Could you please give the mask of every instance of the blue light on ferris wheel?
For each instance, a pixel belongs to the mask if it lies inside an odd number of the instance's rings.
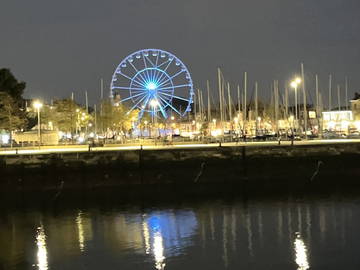
[[[150,90],[155,90],[157,88],[157,84],[153,82],[149,82],[146,86],[147,89]]]
[[[111,83],[111,95],[113,98],[117,95],[122,97],[119,102],[125,102],[129,108],[128,114],[135,109],[139,110],[138,118],[139,120],[143,117],[144,113],[157,114],[167,119],[174,112],[181,116],[185,116],[191,109],[194,97],[193,83],[189,72],[185,65],[174,55],[166,51],[157,49],[143,49],[135,52],[123,59],[117,67],[113,75]],[[181,101],[181,105],[177,102],[175,100]]]

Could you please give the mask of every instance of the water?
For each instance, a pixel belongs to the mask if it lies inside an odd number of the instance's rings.
[[[334,196],[326,198],[292,198],[243,201],[239,199],[225,200],[211,199],[173,203],[162,203],[155,206],[150,203],[126,205],[104,205],[97,207],[65,207],[61,210],[48,207],[40,209],[23,209],[3,211],[0,215],[0,269],[37,269],[41,270],[72,269],[214,269],[302,269],[359,269],[360,231],[360,198],[356,196],[350,198]]]

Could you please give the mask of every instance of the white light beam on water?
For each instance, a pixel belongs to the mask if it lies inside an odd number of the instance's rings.
[[[143,235],[143,236],[145,243],[145,253],[148,254],[150,253],[150,236],[148,226],[146,222],[144,220],[142,223]]]
[[[47,270],[48,268],[47,248],[46,247],[46,237],[43,225],[41,225],[41,226],[37,228],[36,242],[38,250],[37,253],[37,265],[39,270]]]
[[[76,218],[76,222],[78,230],[79,248],[81,252],[83,252],[85,248],[84,233],[83,222],[82,217],[82,213],[83,212],[79,211],[78,216]]]
[[[309,269],[309,265],[308,258],[307,250],[306,246],[299,233],[297,233],[296,236],[294,243],[295,253],[295,262],[296,262],[298,266],[298,270],[305,270]]]
[[[156,232],[154,236],[153,248],[153,252],[155,260],[155,265],[156,269],[161,270],[162,270],[165,268],[165,264],[164,262],[165,258],[164,253],[163,238],[160,232]]]

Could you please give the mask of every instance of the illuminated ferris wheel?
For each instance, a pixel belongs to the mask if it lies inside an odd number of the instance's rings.
[[[169,52],[157,49],[145,49],[133,53],[123,59],[116,69],[112,77],[111,86],[111,94],[114,102],[125,103],[130,106],[128,113],[134,110],[139,110],[139,119],[143,116],[144,112],[150,113],[154,116],[161,115],[166,118],[174,112],[181,116],[183,116],[190,111],[194,93],[192,80],[188,70],[181,60]]]

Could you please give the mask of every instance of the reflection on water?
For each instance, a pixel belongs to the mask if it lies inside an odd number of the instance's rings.
[[[308,260],[307,249],[304,242],[301,237],[299,233],[297,233],[296,236],[294,243],[295,253],[296,258],[295,259],[296,263],[298,266],[298,270],[304,270],[309,269],[309,264]]]
[[[47,270],[48,268],[47,248],[46,245],[46,237],[43,225],[41,225],[41,226],[37,228],[36,236],[37,254],[37,265],[39,270]]]
[[[150,253],[150,236],[147,223],[144,220],[142,223],[143,234],[145,243],[145,253],[148,254]]]
[[[155,232],[154,237],[153,251],[155,262],[155,268],[159,270],[164,269],[165,265],[164,260],[165,260],[164,253],[164,249],[163,240],[162,236],[160,232]]]
[[[83,212],[79,211],[78,216],[76,218],[76,222],[78,230],[79,246],[80,251],[83,252],[84,250],[85,245],[84,244],[84,231],[83,226],[82,213]]]
[[[235,201],[231,203],[222,201],[197,203],[188,202],[184,207],[164,205],[160,208],[140,208],[134,207],[120,208],[68,209],[54,213],[50,211],[31,211],[24,213],[13,212],[0,214],[0,269],[30,269],[35,268],[40,270],[75,269],[210,269],[296,269],[300,270],[313,269],[359,269],[360,261],[358,254],[360,238],[358,228],[360,224],[360,199],[335,199],[302,201],[291,199],[283,201]]]

